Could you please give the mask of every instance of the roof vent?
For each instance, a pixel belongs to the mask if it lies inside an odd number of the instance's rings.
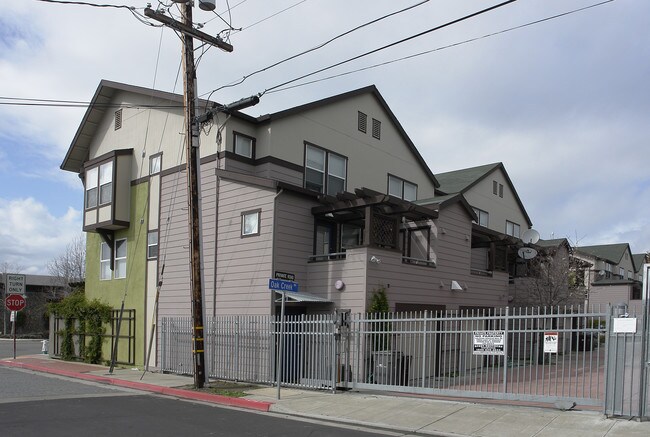
[[[117,130],[121,128],[122,126],[122,109],[118,109],[114,114],[114,130]]]

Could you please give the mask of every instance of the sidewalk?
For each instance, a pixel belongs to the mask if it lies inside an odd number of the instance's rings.
[[[546,408],[436,400],[418,397],[378,395],[360,392],[343,392],[335,393],[281,388],[281,399],[277,400],[277,388],[269,387],[247,390],[248,396],[241,398],[234,398],[178,388],[194,383],[189,377],[127,369],[116,369],[110,375],[107,367],[51,359],[45,355],[31,355],[10,359],[0,360],[0,365],[33,370],[146,391],[186,399],[231,406],[259,411],[344,423],[425,435],[519,437],[560,437],[569,436],[646,437],[650,435],[650,422],[640,422],[621,419],[606,419],[602,414],[592,411],[562,411]]]

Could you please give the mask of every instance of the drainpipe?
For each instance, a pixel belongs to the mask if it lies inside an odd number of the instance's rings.
[[[284,190],[281,187],[274,197],[274,201],[272,230],[273,234],[272,239],[271,258],[272,256],[271,271],[271,275],[274,275],[275,269],[275,251],[277,239],[276,225],[277,223],[277,212],[278,210],[277,205],[277,201],[278,197],[282,194]],[[275,315],[275,292],[270,293],[271,297],[271,315]]]

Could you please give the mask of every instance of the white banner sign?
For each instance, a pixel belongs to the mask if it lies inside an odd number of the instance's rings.
[[[505,331],[473,331],[473,355],[505,355]]]

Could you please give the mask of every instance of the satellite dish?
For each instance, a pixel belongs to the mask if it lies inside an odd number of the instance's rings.
[[[526,260],[534,258],[537,255],[538,251],[530,247],[523,247],[518,250],[518,256]]]
[[[522,241],[526,244],[535,244],[539,241],[540,237],[540,236],[539,232],[533,229],[528,229],[523,233],[522,237]]]

